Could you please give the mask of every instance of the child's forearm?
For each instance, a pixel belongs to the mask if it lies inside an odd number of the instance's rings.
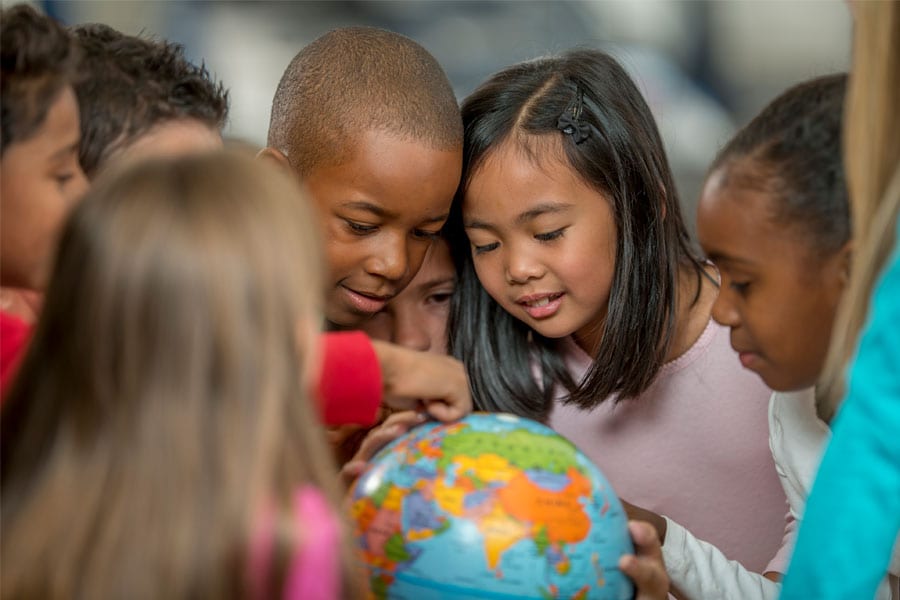
[[[682,526],[667,518],[667,538],[663,546],[663,557],[672,586],[677,589],[677,597],[693,600],[729,600],[737,598],[744,600],[774,600],[778,598],[781,586],[763,575],[749,571],[736,561],[730,560],[716,547],[695,537]]]
[[[448,421],[463,417],[471,411],[472,403],[466,373],[462,363],[452,357],[416,351],[385,342],[371,340],[363,332],[335,332],[322,335],[323,356],[319,387],[324,424],[333,426],[351,424],[369,426],[375,424],[380,403],[396,410],[408,410],[422,408],[439,420]]]

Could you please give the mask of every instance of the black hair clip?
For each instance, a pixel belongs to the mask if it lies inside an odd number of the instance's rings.
[[[583,101],[582,91],[576,87],[575,96],[560,116],[557,123],[557,128],[564,134],[572,136],[573,140],[576,144],[580,144],[590,137],[590,133],[591,129],[589,124],[580,121],[582,111]]]

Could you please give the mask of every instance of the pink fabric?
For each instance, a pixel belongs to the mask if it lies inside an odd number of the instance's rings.
[[[282,596],[285,600],[338,600],[340,596],[340,525],[335,512],[317,489],[307,485],[295,493],[293,506],[298,536],[298,546],[291,561],[284,585]],[[253,534],[249,556],[249,576],[253,599],[265,599],[268,586],[266,579],[270,570],[274,537],[272,513],[266,510]]]
[[[338,600],[340,591],[339,576],[340,571],[339,556],[340,535],[337,517],[322,495],[312,488],[304,488],[295,494],[295,513],[302,524],[303,535],[301,548],[295,555],[287,578],[283,597],[287,600]]]
[[[729,331],[711,320],[697,342],[683,355],[663,366],[654,383],[641,397],[616,404],[610,399],[588,412],[557,401],[550,419],[551,426],[576,444],[603,471],[618,494],[627,501],[672,518],[697,537],[718,547],[727,557],[758,573],[770,570],[784,572],[786,552],[778,552],[784,538],[786,498],[779,481],[768,443],[768,402],[771,392],[754,373],[743,369],[729,343]],[[592,360],[571,340],[567,340],[566,359],[577,381],[582,377]]]

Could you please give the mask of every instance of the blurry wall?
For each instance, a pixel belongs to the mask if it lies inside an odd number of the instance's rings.
[[[127,33],[156,35],[181,42],[192,60],[203,61],[231,90],[232,107],[226,134],[257,145],[265,144],[271,100],[284,67],[303,45],[336,26],[363,24],[387,28],[410,36],[429,49],[444,66],[460,100],[492,72],[511,63],[582,44],[603,48],[617,56],[636,78],[657,118],[686,210],[686,222],[693,224],[695,203],[705,169],[724,140],[784,88],[810,77],[848,68],[852,18],[848,6],[840,0],[743,0],[721,1],[636,0],[580,1],[337,0],[333,1],[173,1],[49,0],[35,3],[67,23],[104,22]]]

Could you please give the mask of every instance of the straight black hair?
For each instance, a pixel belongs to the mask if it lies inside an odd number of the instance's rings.
[[[638,88],[615,59],[597,49],[574,49],[558,55],[515,64],[493,75],[464,100],[461,108],[465,133],[462,182],[448,222],[449,237],[460,276],[459,287],[452,304],[449,329],[451,352],[465,362],[478,409],[510,412],[545,421],[552,406],[555,384],[562,384],[570,393],[566,401],[590,409],[614,394],[617,400],[636,397],[651,384],[666,357],[676,325],[679,275],[685,267],[696,272],[699,293],[703,267],[684,226],[678,196],[655,121]],[[564,363],[556,340],[545,338],[508,313],[488,295],[477,278],[472,261],[471,247],[463,228],[461,206],[469,181],[493,150],[508,140],[519,145],[528,157],[538,163],[561,144],[567,164],[588,184],[611,201],[617,233],[615,270],[602,337],[591,366],[582,381],[574,382]]]

